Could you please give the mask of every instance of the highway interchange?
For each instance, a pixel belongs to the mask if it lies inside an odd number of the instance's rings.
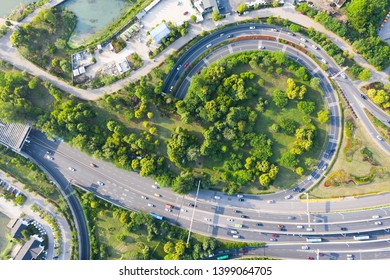
[[[90,157],[60,141],[50,141],[41,133],[34,131],[30,134],[31,143],[25,143],[24,152],[40,164],[57,180],[65,180],[81,186],[118,205],[133,210],[152,211],[161,215],[171,222],[188,229],[194,215],[192,231],[206,235],[234,240],[232,231],[238,231],[242,241],[268,242],[265,254],[269,256],[288,258],[305,258],[316,255],[316,249],[325,254],[320,258],[337,259],[345,259],[345,254],[353,253],[356,258],[366,259],[373,258],[389,258],[390,250],[388,229],[390,228],[390,193],[380,195],[331,201],[308,202],[297,198],[302,194],[292,189],[273,194],[261,196],[244,195],[244,201],[240,201],[237,197],[205,190],[201,190],[196,201],[194,192],[183,197],[173,193],[169,189],[153,188],[154,182],[148,178],[142,178],[136,173],[117,169],[111,164]],[[235,37],[259,34],[270,35],[292,41],[299,45],[300,36],[293,36],[274,27],[250,24],[230,27],[210,35],[202,40],[180,58],[164,85],[164,91],[169,92],[170,87],[174,85],[177,96],[182,99],[188,87],[190,78],[200,69],[223,56],[243,50],[263,48],[268,51],[280,49],[306,67],[312,74],[321,78],[326,100],[331,111],[331,125],[329,141],[317,168],[313,171],[312,175],[299,184],[299,188],[308,188],[318,180],[325,171],[322,166],[330,163],[335,154],[330,152],[336,148],[341,130],[337,98],[320,67],[307,56],[293,48],[273,41],[253,40],[236,41],[215,50],[196,65],[191,65],[192,61],[207,49],[208,44],[217,45],[231,34]],[[362,124],[374,138],[377,133],[363,112],[362,107],[366,108],[381,120],[387,120],[388,116],[367,100],[361,98],[359,92],[350,80],[339,76],[334,79],[343,91]],[[337,72],[341,69],[320,49],[316,50],[310,46],[314,43],[306,42],[307,49],[319,58],[327,61],[331,71]],[[175,77],[184,73],[183,66],[178,72],[175,68],[189,62],[191,69],[181,85],[174,84],[181,79]],[[318,236],[324,239],[323,243],[309,244],[309,250],[303,250],[301,246],[306,245],[306,236]],[[371,237],[369,241],[354,241],[353,236],[367,234]],[[376,141],[387,154],[390,150],[389,145],[383,141]],[[164,210],[166,203],[174,204],[175,208],[171,213]],[[375,206],[379,208],[362,211],[357,209],[371,208]],[[52,159],[48,156],[47,151],[53,152]],[[280,231],[279,225],[283,225],[286,231]],[[307,206],[311,214],[307,215]],[[284,199],[290,194],[291,199]],[[81,216],[81,209],[76,207]],[[310,227],[314,231],[306,231]],[[255,29],[248,28],[255,25]],[[189,205],[196,204],[196,208]],[[98,167],[93,167],[92,162]]]

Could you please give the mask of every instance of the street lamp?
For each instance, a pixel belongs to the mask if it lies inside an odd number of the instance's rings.
[[[306,191],[305,195],[306,193],[306,204],[307,208],[308,224],[309,229],[310,227],[310,219],[309,204],[309,195]]]
[[[201,181],[199,179],[198,187],[197,189],[195,201],[193,209],[191,221],[188,235],[187,240],[187,245],[188,245],[190,238],[190,236],[192,228],[193,221],[196,207],[198,195],[200,187],[200,185]]]

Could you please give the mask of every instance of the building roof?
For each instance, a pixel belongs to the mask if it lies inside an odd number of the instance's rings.
[[[42,252],[44,248],[45,247],[41,246],[41,241],[37,240],[34,236],[31,236],[29,240],[23,245],[15,257],[14,260],[35,260]]]
[[[216,0],[203,0],[203,6],[205,10],[211,8],[218,8]]]
[[[21,219],[17,219],[13,225],[12,224],[11,231],[11,237],[14,238],[20,238],[21,236],[21,231],[25,229],[28,225],[28,224],[25,220]]]
[[[158,43],[160,43],[163,38],[167,37],[170,33],[170,31],[166,23],[164,22],[160,23],[155,29],[151,30],[150,33],[151,37]]]
[[[0,144],[5,145],[5,146],[10,148],[15,151],[20,151],[31,129],[30,125],[25,124],[15,123],[7,124],[3,122],[0,119]]]
[[[161,1],[162,0],[154,0],[153,2],[146,7],[145,7],[144,11],[147,12],[149,11]]]

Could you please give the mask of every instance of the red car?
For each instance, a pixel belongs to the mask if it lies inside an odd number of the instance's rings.
[[[279,235],[277,234],[272,234],[272,237],[279,237]]]
[[[184,15],[187,15],[188,13],[188,11],[184,12]]]
[[[187,61],[184,65],[184,68],[186,68],[189,64]]]
[[[308,256],[307,259],[310,260],[314,260],[314,257]]]

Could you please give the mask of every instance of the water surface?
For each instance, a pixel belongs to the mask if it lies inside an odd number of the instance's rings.
[[[22,4],[27,4],[38,0],[0,0],[0,17],[6,18],[11,12]]]

